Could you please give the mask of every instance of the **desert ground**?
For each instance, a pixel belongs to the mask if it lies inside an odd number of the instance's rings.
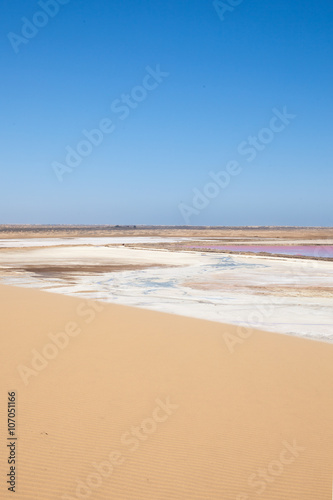
[[[0,368],[2,402],[0,409],[2,444],[0,451],[1,497],[22,500],[255,500],[329,500],[332,496],[333,436],[333,401],[332,288],[333,264],[326,250],[312,257],[244,252],[209,251],[201,246],[227,243],[271,245],[314,245],[328,248],[333,242],[333,230],[325,228],[226,228],[105,229],[42,227],[1,227],[0,232],[1,361]],[[15,428],[8,420],[8,394],[15,394]],[[8,460],[16,458],[14,476]],[[7,488],[14,477],[15,494]]]
[[[138,236],[183,237],[209,237],[226,238],[231,239],[236,237],[253,239],[260,238],[270,238],[287,239],[291,237],[296,240],[303,239],[333,239],[333,228],[327,227],[278,227],[272,226],[262,227],[252,226],[242,227],[177,226],[104,226],[64,225],[0,225],[0,238],[25,238],[84,237],[93,236],[95,237]]]

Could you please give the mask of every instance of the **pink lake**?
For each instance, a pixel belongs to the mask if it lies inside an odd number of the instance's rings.
[[[209,245],[191,246],[187,248],[206,250],[218,250],[234,252],[244,252],[263,253],[288,255],[303,256],[325,258],[333,258],[333,245],[214,245]]]

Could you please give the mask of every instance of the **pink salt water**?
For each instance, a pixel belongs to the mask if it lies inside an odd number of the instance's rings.
[[[300,256],[323,258],[333,258],[333,245],[213,245],[209,245],[191,246],[187,248],[206,250],[217,250],[235,252],[240,252],[263,253]]]

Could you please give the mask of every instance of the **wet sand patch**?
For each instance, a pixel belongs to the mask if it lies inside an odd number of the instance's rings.
[[[184,282],[183,286],[196,290],[211,291],[217,290],[222,291],[226,291],[259,294],[257,295],[270,295],[294,297],[318,297],[333,298],[333,287],[307,286],[284,285],[280,286],[276,285],[262,285],[264,286],[238,284],[220,281],[216,281],[194,282]]]
[[[53,265],[46,265],[42,266],[34,265],[19,266],[21,267],[0,268],[0,272],[21,273],[32,273],[41,277],[48,278],[65,278],[71,276],[82,276],[93,275],[125,271],[134,271],[144,269],[166,267],[165,265],[147,264],[137,265],[138,264],[110,265],[81,265]]]

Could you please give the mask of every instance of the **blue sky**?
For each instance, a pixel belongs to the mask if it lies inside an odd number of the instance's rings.
[[[227,11],[206,0],[176,1],[172,0],[93,0],[56,0],[33,2],[4,0],[0,22],[1,34],[1,173],[0,223],[152,224],[233,225],[333,225],[332,170],[333,4],[325,0],[276,0],[272,2],[231,0]],[[208,173],[225,171],[230,160],[238,163],[240,173],[231,176],[226,186],[216,186],[214,197],[207,198],[207,183],[213,182]],[[240,154],[239,146],[253,137],[267,139],[265,145],[259,140],[254,161],[248,161],[250,155]],[[274,109],[293,116],[280,132],[269,131]],[[83,152],[75,168],[66,161],[67,149]],[[82,132],[100,128],[102,122],[108,132],[96,133],[94,146]],[[195,197],[199,191],[202,204]]]

